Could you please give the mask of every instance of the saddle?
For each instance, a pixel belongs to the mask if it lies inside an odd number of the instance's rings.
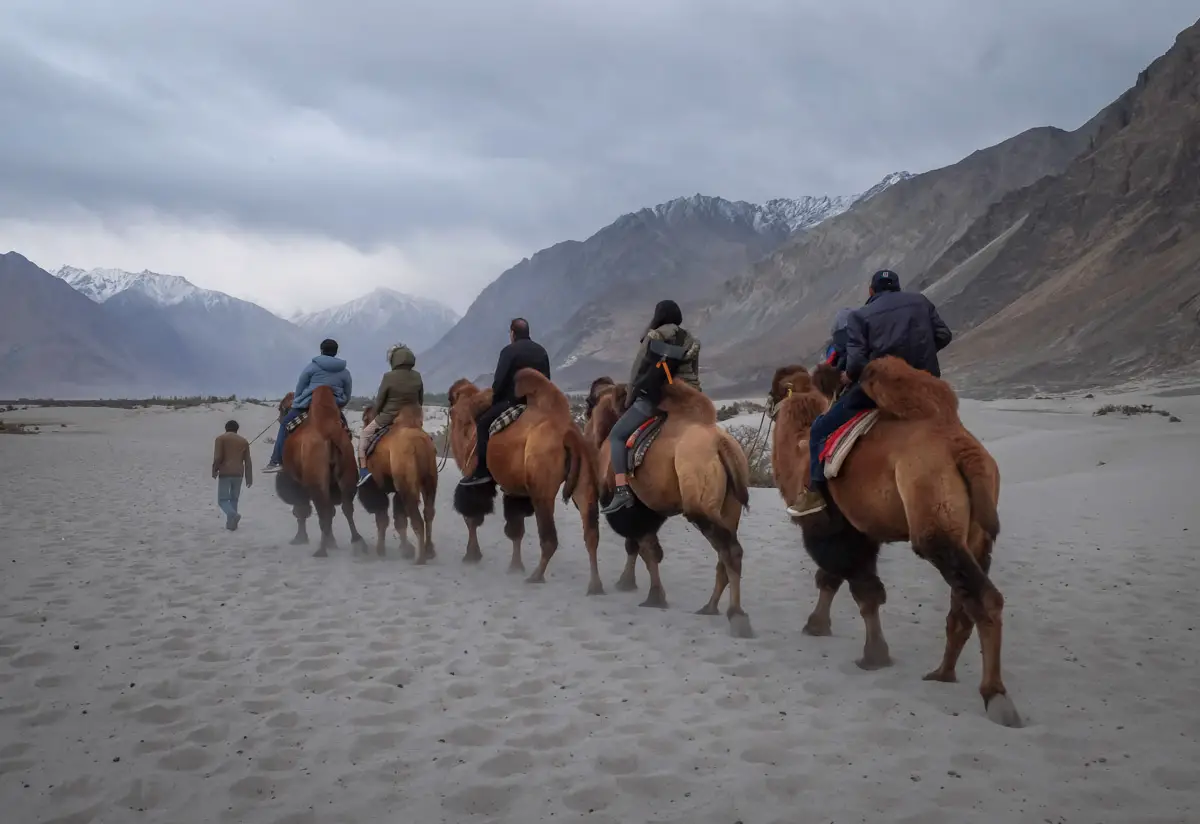
[[[392,426],[390,423],[389,425],[378,428],[366,445],[364,451],[365,456],[369,458],[373,453],[378,445],[386,434],[391,430]]]
[[[845,460],[859,439],[871,429],[878,419],[879,410],[865,410],[858,413],[849,421],[838,429],[828,438],[824,447],[818,456],[823,465],[824,475],[827,479],[835,478]]]
[[[655,416],[643,424],[626,440],[625,445],[628,452],[628,474],[632,477],[644,461],[650,447],[658,437],[666,420],[666,413],[658,412]]]
[[[494,436],[515,422],[528,407],[524,404],[518,404],[507,409],[490,424],[488,432],[490,436]]]
[[[291,420],[285,425],[285,429],[288,434],[292,433],[302,424],[308,419],[309,412],[306,408],[297,417]],[[348,422],[343,411],[339,410],[339,417],[344,430],[347,434],[353,436]]]

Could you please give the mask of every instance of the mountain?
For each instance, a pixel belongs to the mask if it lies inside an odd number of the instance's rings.
[[[201,289],[182,277],[145,271],[136,273],[115,269],[82,269],[65,265],[54,274],[81,294],[109,309],[109,314],[141,328],[153,328],[166,335],[168,330],[183,345],[174,367],[190,392],[204,394],[283,395],[301,367],[317,350],[318,338],[257,305],[214,290]]]
[[[762,205],[697,194],[625,214],[584,241],[566,241],[540,251],[509,269],[481,292],[460,321],[419,360],[427,384],[441,390],[460,377],[479,378],[492,372],[497,352],[507,343],[509,320],[520,315],[530,322],[533,335],[550,353],[555,380],[569,386],[588,382],[598,371],[626,361],[656,301],[671,295],[682,303],[683,297],[709,295],[729,277],[778,247],[797,231],[805,231],[908,178],[907,172],[890,175],[863,195],[841,198],[774,199]]]
[[[377,288],[368,294],[338,306],[293,318],[293,322],[306,331],[316,340],[331,337],[339,341],[339,354],[347,359],[353,369],[357,366],[371,373],[386,371],[385,353],[392,344],[400,342],[407,344],[415,352],[420,353],[432,346],[459,320],[459,316],[450,308],[436,301],[415,297],[388,288]],[[423,363],[418,361],[418,369],[423,369]]]
[[[0,288],[4,298],[0,305],[0,396],[10,397],[55,395],[59,397],[134,396],[182,390],[184,383],[175,365],[187,357],[179,338],[162,329],[143,325],[105,309],[17,253],[0,254]]]
[[[1171,49],[1137,76],[1136,84],[1092,120],[1089,144],[1061,173],[1014,192],[992,205],[929,269],[916,285],[941,304],[943,317],[956,329],[959,338],[945,353],[945,365],[956,384],[990,395],[1020,390],[1063,390],[1167,373],[1195,365],[1200,358],[1200,25],[1199,21],[1179,35]]]

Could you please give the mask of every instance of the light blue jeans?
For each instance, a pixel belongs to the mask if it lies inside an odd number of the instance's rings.
[[[239,476],[218,477],[218,489],[217,500],[220,508],[228,518],[238,515],[238,504],[243,478]]]

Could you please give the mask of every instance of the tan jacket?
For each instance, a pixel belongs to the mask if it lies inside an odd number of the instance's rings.
[[[248,441],[237,433],[225,432],[215,439],[214,455],[212,468],[214,477],[234,477],[243,476],[247,484],[252,483],[252,466]]]

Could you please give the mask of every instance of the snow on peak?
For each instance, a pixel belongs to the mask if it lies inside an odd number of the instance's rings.
[[[353,326],[370,331],[394,327],[399,317],[411,321],[420,316],[435,325],[453,326],[459,319],[458,315],[450,308],[436,301],[403,293],[386,287],[378,287],[369,293],[348,302],[319,311],[300,314],[291,318],[294,323],[305,328],[333,328]]]
[[[98,268],[87,270],[71,266],[62,266],[54,274],[78,291],[97,303],[102,303],[121,293],[132,290],[143,295],[159,305],[168,306],[188,301],[195,301],[208,306],[233,300],[223,293],[199,288],[183,277],[156,273],[147,270],[137,273],[111,268]]]

